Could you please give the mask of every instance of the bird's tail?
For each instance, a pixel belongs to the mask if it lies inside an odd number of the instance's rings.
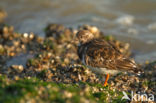
[[[143,73],[144,73],[142,69],[136,64],[134,60],[125,58],[118,60],[117,63],[117,68],[119,68],[124,71],[125,70],[129,72],[136,73],[134,74],[141,75]]]

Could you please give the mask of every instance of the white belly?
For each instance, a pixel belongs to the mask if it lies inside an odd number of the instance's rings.
[[[123,71],[115,70],[109,70],[106,68],[97,68],[89,66],[87,66],[88,68],[92,70],[92,71],[97,73],[100,74],[108,74],[115,75]]]

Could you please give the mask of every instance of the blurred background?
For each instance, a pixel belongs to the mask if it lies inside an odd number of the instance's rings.
[[[97,26],[100,30],[104,32],[105,35],[112,35],[119,40],[130,43],[132,51],[135,53],[135,60],[139,63],[143,63],[147,60],[151,61],[156,60],[156,0],[96,0],[98,1],[92,0],[0,0],[0,8],[4,9],[8,14],[6,19],[6,23],[15,27],[15,31],[22,33],[29,32],[33,32],[37,35],[44,37],[44,28],[50,23],[57,23],[65,25],[67,27],[77,28],[80,25],[84,24],[88,24]]]

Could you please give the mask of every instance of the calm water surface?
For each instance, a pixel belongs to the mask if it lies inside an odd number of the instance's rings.
[[[147,59],[151,61],[156,60],[156,0],[0,0],[0,7],[7,11],[8,15],[6,21],[7,23],[14,26],[16,31],[23,33],[26,32],[35,32],[36,34],[44,37],[44,33],[43,30],[46,25],[51,22],[56,23],[64,24],[65,26],[70,27],[77,28],[78,25],[87,24],[95,25],[101,29],[106,34],[110,34],[115,36],[119,40],[127,42],[131,44],[131,48],[135,53],[135,60],[140,63],[144,63]]]

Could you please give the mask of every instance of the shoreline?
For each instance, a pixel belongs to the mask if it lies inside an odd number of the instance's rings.
[[[25,97],[30,94],[30,98],[36,102],[40,99],[36,99],[38,95],[40,97],[42,101],[46,100],[50,102],[57,98],[64,101],[68,100],[71,101],[74,94],[75,93],[80,97],[79,100],[98,101],[116,100],[120,101],[122,91],[126,91],[128,92],[132,90],[136,92],[146,90],[147,93],[156,93],[155,83],[156,66],[156,62],[145,64],[140,67],[147,72],[139,77],[134,75],[124,74],[120,74],[112,77],[109,81],[109,87],[102,87],[103,80],[104,78],[97,75],[93,73],[87,68],[82,65],[77,55],[77,46],[78,42],[74,39],[73,39],[77,31],[81,29],[85,29],[89,30],[96,36],[104,39],[115,44],[124,55],[128,57],[132,55],[129,48],[129,44],[121,42],[115,39],[111,36],[105,36],[97,27],[88,25],[82,25],[76,30],[66,27],[60,24],[49,24],[45,29],[45,38],[40,37],[32,33],[25,33],[23,34],[15,32],[13,26],[9,26],[4,23],[0,23],[0,59],[1,57],[0,66],[0,80],[2,83],[0,84],[1,90],[0,88],[1,93],[6,95],[0,98],[0,101],[5,101],[4,98],[8,101],[15,99],[11,97],[8,97],[6,93],[12,95],[9,88],[10,87],[13,92],[21,93],[24,96],[16,95],[21,98],[16,101],[22,101],[29,100]],[[7,67],[7,61],[14,58],[18,57],[19,62],[22,63],[22,59],[19,55],[24,55],[25,65],[13,63]],[[61,90],[61,93],[66,96],[57,97],[55,94],[48,94],[48,90],[50,90],[50,88],[52,92],[56,91],[57,94]],[[74,88],[74,93],[67,91],[71,88]],[[35,93],[38,91],[34,89],[36,87],[42,93]],[[23,89],[28,92],[24,92],[19,90]],[[90,93],[88,99],[86,93]],[[50,96],[54,96],[55,98],[50,99]],[[36,98],[32,98],[35,94]],[[32,85],[35,82],[36,85]],[[33,88],[32,92],[30,88]],[[4,91],[8,89],[8,92]],[[27,87],[27,83],[29,84]],[[29,89],[29,85],[31,86]],[[60,86],[63,85],[63,87]]]

